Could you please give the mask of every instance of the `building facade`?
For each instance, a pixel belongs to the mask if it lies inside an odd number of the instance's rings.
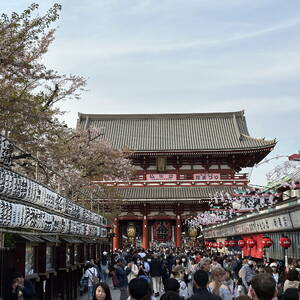
[[[264,158],[276,146],[276,140],[255,139],[249,135],[243,110],[238,112],[182,114],[117,115],[79,114],[77,127],[82,129],[97,128],[101,130],[102,138],[109,141],[116,149],[130,149],[130,158],[136,170],[134,176],[127,181],[109,180],[100,177],[95,183],[104,184],[116,188],[122,200],[122,213],[115,219],[114,230],[115,236],[113,242],[114,249],[133,244],[145,248],[163,243],[169,245],[180,247],[184,243],[194,240],[197,235],[196,231],[189,231],[185,225],[185,220],[201,211],[210,210],[208,205],[213,195],[222,192],[232,193],[237,189],[244,189],[248,183],[247,174],[238,173],[244,168],[253,166]]]

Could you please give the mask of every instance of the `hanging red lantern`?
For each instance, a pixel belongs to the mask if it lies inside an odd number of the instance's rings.
[[[217,248],[218,247],[218,243],[216,242],[213,243],[213,248]]]
[[[244,240],[242,239],[238,241],[238,245],[240,248],[244,248],[246,244]]]
[[[247,243],[246,241],[248,247],[251,248],[253,248],[256,244],[255,240],[254,240],[251,238],[247,239]]]
[[[209,241],[205,241],[204,243],[205,247],[208,247],[209,245]]]
[[[211,242],[209,242],[209,246],[207,247],[212,248],[213,247],[213,243]]]
[[[236,244],[237,243],[233,240],[230,240],[229,245],[230,247],[234,247]]]
[[[268,248],[272,246],[273,245],[273,241],[268,237],[264,237],[262,240],[262,245],[264,248]]]
[[[227,247],[229,246],[229,241],[225,240],[224,242],[224,246]]]
[[[290,238],[288,237],[281,237],[279,241],[279,243],[282,248],[287,249],[291,246],[292,243]]]
[[[218,248],[221,249],[222,249],[224,245],[222,244],[224,243],[220,242],[218,244]]]

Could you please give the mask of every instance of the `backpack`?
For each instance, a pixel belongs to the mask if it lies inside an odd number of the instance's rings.
[[[99,283],[99,279],[97,275],[96,277],[96,274],[91,272],[92,271],[88,270],[89,272],[92,276],[91,281],[93,286],[94,285],[95,285]]]

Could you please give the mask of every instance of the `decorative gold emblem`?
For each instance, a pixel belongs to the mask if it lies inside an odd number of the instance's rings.
[[[197,228],[193,227],[190,227],[188,233],[189,237],[193,240],[195,240],[198,234],[198,232]]]
[[[133,242],[134,238],[135,240],[136,232],[136,228],[134,224],[133,223],[129,223],[127,229],[127,235],[130,241]]]

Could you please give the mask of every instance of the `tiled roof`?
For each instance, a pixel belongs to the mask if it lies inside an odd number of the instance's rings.
[[[211,198],[210,194],[211,195],[222,192],[234,193],[234,191],[238,189],[237,187],[227,186],[228,187],[221,186],[217,186],[213,187],[212,186],[208,187],[147,187],[117,188],[120,197],[126,201],[156,201],[154,200],[163,201],[170,201],[179,200],[177,201],[186,200],[196,200],[207,199]]]
[[[243,110],[238,112],[216,113],[182,114],[116,115],[79,114],[78,124],[77,128],[100,128],[103,134],[103,138],[111,142],[114,148],[119,149],[128,148],[135,151],[163,152],[172,151],[233,150],[255,149],[272,147],[276,144],[276,140],[269,140],[250,138]]]

